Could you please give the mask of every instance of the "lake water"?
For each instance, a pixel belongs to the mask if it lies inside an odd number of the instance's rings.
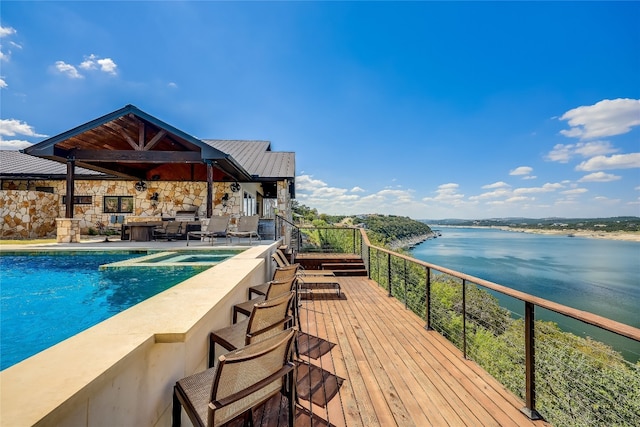
[[[640,243],[621,241],[503,231],[495,229],[431,227],[442,231],[442,236],[422,243],[411,251],[412,256],[421,260],[462,272],[549,300],[606,317],[635,327],[640,328]],[[564,329],[585,335],[582,324],[551,313],[542,313],[536,317],[555,321]],[[640,345],[623,343],[615,337],[603,338],[605,334],[590,330],[588,334],[611,344],[624,346],[624,352],[640,353]],[[523,314],[523,304],[500,298],[502,304],[516,313]]]

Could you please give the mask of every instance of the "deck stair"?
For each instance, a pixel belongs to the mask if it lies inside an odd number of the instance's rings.
[[[367,272],[363,260],[359,255],[349,254],[337,254],[333,253],[329,254],[317,253],[297,253],[294,261],[300,263],[306,271],[321,270],[326,270],[331,271],[337,276],[367,276]]]
[[[367,276],[367,272],[363,262],[361,260],[356,262],[345,262],[347,263],[334,262],[322,263],[321,268],[323,270],[329,270],[333,272],[336,276]]]

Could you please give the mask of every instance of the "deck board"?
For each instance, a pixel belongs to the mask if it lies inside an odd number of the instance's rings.
[[[543,425],[544,423],[531,421],[519,411],[522,403],[473,362],[463,359],[461,352],[436,332],[424,330],[424,322],[395,299],[391,298],[374,281],[359,277],[340,277],[344,297],[339,299],[330,291],[313,291],[313,298],[302,301],[303,306],[311,307],[317,325],[324,322],[324,326],[316,328],[316,332],[335,330],[323,337],[328,340],[337,339],[336,347],[331,352],[342,376],[346,379],[340,390],[342,405],[348,425],[384,426],[433,425],[503,426],[510,425]]]
[[[338,427],[437,426],[548,426],[544,421],[531,421],[519,410],[524,404],[475,363],[462,357],[462,353],[437,332],[426,330],[422,320],[366,277],[339,277],[343,293],[339,298],[333,290],[314,290],[301,298],[301,331],[322,339],[312,342],[315,353],[320,349],[327,352],[314,359],[306,349],[301,349],[301,360],[322,369],[325,374],[334,374],[342,380],[337,393],[325,404],[315,404],[300,400],[305,412],[299,409],[295,426],[311,425],[315,426],[330,425]],[[309,422],[309,411],[318,421]],[[274,423],[256,423],[265,427]],[[333,385],[337,379],[329,375]]]

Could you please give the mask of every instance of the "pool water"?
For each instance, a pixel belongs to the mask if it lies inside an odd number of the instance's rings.
[[[101,265],[113,263],[147,255],[147,251],[137,252],[40,252],[0,254],[0,370],[13,365],[120,312],[171,287],[208,268],[214,264],[195,264],[180,266],[155,267],[158,274],[148,274],[148,270],[116,269],[99,269]]]

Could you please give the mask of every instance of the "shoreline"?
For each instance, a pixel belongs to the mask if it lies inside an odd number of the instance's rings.
[[[561,235],[577,237],[588,238],[623,241],[640,242],[640,232],[628,232],[616,231],[612,232],[574,229],[551,230],[547,229],[518,228],[514,228],[506,226],[456,226],[438,225],[438,227],[447,228],[468,228],[491,229],[497,229],[505,231],[536,234],[553,235]]]

